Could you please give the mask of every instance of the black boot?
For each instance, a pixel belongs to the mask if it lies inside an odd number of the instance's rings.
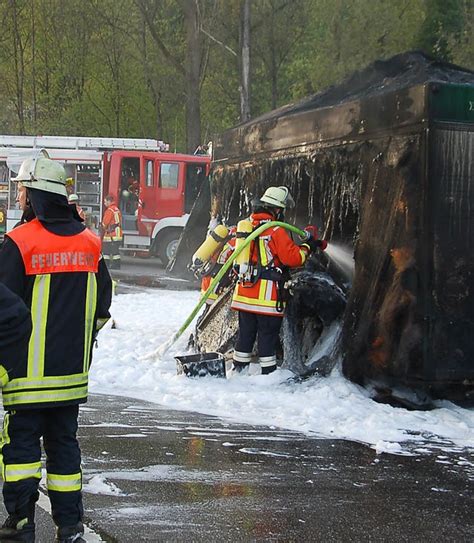
[[[238,362],[234,360],[233,362],[232,371],[236,372],[237,373],[241,373],[246,369],[248,368],[250,364],[248,363],[246,363]]]
[[[261,373],[262,375],[266,375],[270,374],[276,370],[277,368],[276,364],[271,366],[265,366],[261,368]]]
[[[0,529],[0,543],[20,542],[35,543],[35,524],[27,518],[20,518],[14,515],[9,515]]]
[[[62,527],[58,527],[57,531],[56,540],[57,543],[87,543],[83,536],[84,534],[84,527],[81,521],[76,524],[77,525]]]

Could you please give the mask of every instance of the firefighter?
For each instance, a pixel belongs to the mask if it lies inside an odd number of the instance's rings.
[[[106,209],[101,223],[102,229],[103,256],[110,269],[120,269],[121,265],[120,248],[123,236],[122,229],[122,215],[120,210],[116,204],[113,195],[107,195],[104,201]]]
[[[83,222],[86,222],[86,216],[84,211],[80,205],[79,204],[79,198],[77,194],[73,193],[68,196],[68,203],[73,204],[79,217],[81,218]]]
[[[100,253],[100,239],[79,221],[67,201],[64,168],[43,152],[22,162],[18,176],[12,180],[21,183],[31,207],[34,217],[8,233],[0,250],[0,281],[23,300],[31,313],[32,333],[27,345],[18,343],[6,363],[10,364],[7,375],[3,374],[1,380],[5,414],[1,446],[3,495],[8,517],[0,530],[0,541],[34,541],[35,534],[34,513],[42,471],[40,441],[42,437],[46,458],[47,488],[59,542],[83,542],[83,524],[81,456],[76,436],[79,404],[87,401],[88,375],[94,341],[98,330],[108,320],[112,288],[110,276]]]
[[[327,244],[324,240],[317,240],[311,236],[300,246],[294,243],[285,229],[276,225],[265,231],[250,244],[249,261],[245,266],[245,275],[240,264],[239,280],[234,291],[231,307],[239,312],[239,331],[233,357],[233,369],[238,372],[248,367],[251,360],[254,343],[257,337],[258,353],[262,374],[271,374],[276,368],[276,352],[285,304],[283,284],[288,278],[288,268],[299,267],[303,265],[311,252],[325,248]],[[237,237],[244,235],[240,232],[243,228],[247,233],[267,222],[284,219],[284,210],[294,204],[288,189],[284,187],[270,187],[253,206],[253,212],[250,217],[250,224],[238,226]]]
[[[16,203],[22,212],[22,216],[19,222],[15,226],[15,227],[28,221],[34,218],[34,214],[29,200],[26,187],[22,187],[20,183],[17,189]]]

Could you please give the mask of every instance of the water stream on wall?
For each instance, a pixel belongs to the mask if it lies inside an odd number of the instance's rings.
[[[355,265],[353,252],[352,248],[350,248],[341,244],[330,242],[325,251],[325,253],[328,257],[341,271],[348,280],[352,281],[354,275]]]

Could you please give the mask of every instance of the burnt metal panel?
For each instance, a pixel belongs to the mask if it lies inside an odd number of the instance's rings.
[[[418,85],[390,93],[342,103],[336,106],[331,106],[320,109],[303,111],[286,116],[269,119],[258,123],[237,127],[224,133],[214,141],[214,149],[215,163],[241,161],[250,156],[254,160],[260,155],[271,155],[272,153],[284,151],[288,154],[306,153],[308,149],[326,145],[331,145],[358,141],[421,124],[426,120],[426,112],[425,85]]]
[[[428,345],[424,371],[425,378],[437,382],[454,383],[474,379],[474,153],[474,124],[459,124],[435,123],[431,131],[430,146],[430,166],[429,175],[430,183],[431,227],[429,233],[431,237],[431,266],[429,326],[425,340]]]

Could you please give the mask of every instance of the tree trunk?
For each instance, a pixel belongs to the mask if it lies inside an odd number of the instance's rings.
[[[240,31],[240,49],[241,53],[240,58],[240,71],[241,75],[240,94],[240,110],[241,112],[240,119],[242,123],[250,119],[251,115],[250,94],[250,0],[243,0],[241,4]]]
[[[270,22],[270,53],[271,73],[272,109],[275,109],[277,106],[278,84],[278,71],[276,57],[276,50],[274,30],[274,19],[275,9],[272,3],[272,8]]]
[[[18,119],[18,128],[21,135],[25,134],[25,122],[24,99],[24,78],[25,74],[24,57],[24,48],[21,37],[20,24],[18,20],[18,16],[19,14],[17,10],[18,7],[16,1],[10,1],[10,7],[12,8],[13,24],[13,42],[14,58],[15,78],[16,100],[16,107]]]
[[[31,60],[32,64],[32,83],[33,105],[33,125],[35,133],[37,128],[37,94],[36,71],[36,31],[35,18],[36,16],[34,8],[34,2],[31,2],[31,46],[32,56]]]
[[[155,113],[156,139],[163,140],[165,139],[163,123],[163,118],[161,110],[161,93],[159,88],[155,83],[151,75],[152,71],[148,56],[148,48],[146,30],[146,24],[145,17],[142,12],[141,23],[141,52],[143,63],[143,71],[147,86],[150,91]]]
[[[199,11],[198,0],[188,0],[182,3],[184,12],[187,48],[185,67],[186,91],[186,139],[187,151],[191,153],[201,144],[201,124],[200,101],[200,78],[201,58],[202,52],[201,45]]]

